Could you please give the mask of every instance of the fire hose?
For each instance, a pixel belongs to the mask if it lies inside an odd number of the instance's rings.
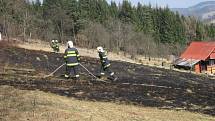
[[[65,65],[65,63],[61,65],[51,73],[48,75],[44,76],[44,78],[47,78],[53,76],[54,74],[55,73]]]
[[[96,79],[96,81],[99,81],[107,83],[107,81],[102,80],[97,77],[91,72],[83,65],[79,63],[80,66],[89,73],[92,77]],[[65,63],[61,65],[51,73],[48,75],[44,76],[44,78],[47,78],[53,76],[54,74],[55,73],[65,65],[67,64]]]

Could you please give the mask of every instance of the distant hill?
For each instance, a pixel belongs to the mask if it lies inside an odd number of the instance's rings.
[[[181,14],[185,16],[194,16],[200,20],[201,20],[207,23],[215,23],[215,1],[209,1],[205,2],[202,2],[194,6],[187,8],[176,8],[170,9],[176,12],[177,11]]]

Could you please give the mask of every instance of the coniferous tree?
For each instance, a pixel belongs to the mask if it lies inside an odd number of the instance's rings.
[[[207,34],[207,35],[211,40],[215,40],[215,25],[213,24],[208,25],[210,26],[206,26]]]
[[[120,5],[119,6],[119,19],[124,23],[132,23],[132,18],[134,14],[133,13],[132,7],[130,2],[126,0],[123,0],[122,4]]]
[[[200,41],[204,40],[204,29],[203,25],[199,22],[197,22],[196,25],[196,38],[194,38],[198,41]]]
[[[110,11],[109,9],[110,13],[110,17],[112,17],[114,19],[118,19],[118,17],[119,13],[118,8],[115,2],[111,1],[111,3],[109,7]]]
[[[109,5],[106,0],[43,0],[43,4],[38,0],[31,2],[24,0],[0,0],[0,25],[3,30],[3,34],[6,36],[18,36],[24,38],[39,38],[43,40],[49,40],[52,38],[57,38],[63,41],[77,36],[80,44],[84,39],[78,38],[80,37],[88,35],[85,30],[92,31],[101,31],[106,39],[103,39],[100,35],[101,40],[106,42],[99,42],[100,40],[95,38],[100,34],[93,35],[96,37],[88,37],[96,39],[88,42],[95,46],[98,43],[110,43],[109,47],[114,46],[115,50],[122,50],[128,52],[130,50],[133,52],[140,52],[140,50],[131,49],[132,47],[141,45],[145,40],[140,39],[142,34],[149,40],[154,40],[152,43],[156,42],[156,45],[147,43],[147,47],[151,46],[163,46],[183,45],[192,40],[197,40],[201,41],[206,40],[215,40],[215,29],[214,25],[207,25],[198,21],[193,17],[185,17],[171,11],[168,7],[164,8],[153,8],[149,5],[143,5],[139,2],[137,6],[133,6],[129,1],[125,0],[120,4],[118,5],[113,0]],[[132,46],[127,44],[132,44],[133,40],[138,38]],[[85,35],[82,35],[82,31],[85,31]],[[141,52],[147,51],[143,48]],[[85,40],[89,38],[86,37]]]
[[[171,43],[174,38],[173,39],[173,35],[172,32],[173,34],[172,28],[173,30],[172,25],[173,24],[172,21],[171,14],[168,8],[164,8],[166,9],[161,10],[161,14],[160,19],[161,23],[159,24],[161,24],[159,30],[160,28],[159,32],[160,30],[160,38],[161,42],[166,43]]]

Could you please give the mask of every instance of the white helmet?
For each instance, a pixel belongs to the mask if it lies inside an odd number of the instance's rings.
[[[55,40],[55,42],[58,42],[58,40]]]
[[[100,52],[104,52],[104,51],[103,47],[99,46],[98,48],[97,46],[97,51]]]
[[[54,39],[50,42],[54,43],[56,41]]]
[[[67,44],[68,48],[72,48],[73,46],[73,42],[72,41],[68,41]]]

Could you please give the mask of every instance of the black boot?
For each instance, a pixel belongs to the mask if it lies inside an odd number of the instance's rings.
[[[114,76],[113,79],[113,81],[117,81],[118,77]]]
[[[117,81],[118,78],[115,76],[111,76],[107,78],[110,79],[112,81]]]
[[[69,75],[65,74],[64,77],[65,79],[69,79],[71,77]]]

